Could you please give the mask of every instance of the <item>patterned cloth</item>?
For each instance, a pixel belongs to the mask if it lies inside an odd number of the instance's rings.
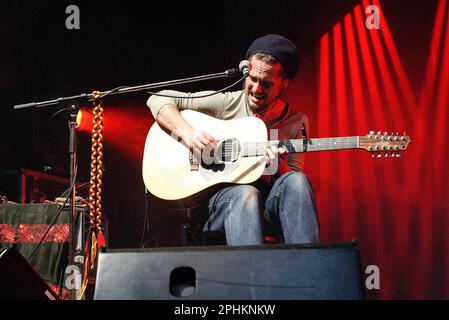
[[[0,247],[12,247],[22,254],[26,260],[32,252],[49,227],[49,226],[58,213],[60,206],[56,204],[48,204],[41,203],[37,204],[27,204],[23,205],[13,204],[8,204],[0,205]],[[70,210],[64,209],[61,213],[42,243],[29,262],[40,275],[45,280],[55,288],[60,283],[60,277],[68,263],[68,257],[69,219]]]

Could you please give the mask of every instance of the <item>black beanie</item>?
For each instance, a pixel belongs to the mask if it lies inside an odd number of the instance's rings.
[[[298,56],[297,49],[294,43],[288,39],[280,35],[274,34],[269,34],[254,40],[254,41],[247,50],[246,57],[248,60],[254,53],[264,53],[269,54],[276,58],[280,62],[284,69],[289,79],[293,79],[295,77],[298,67]]]

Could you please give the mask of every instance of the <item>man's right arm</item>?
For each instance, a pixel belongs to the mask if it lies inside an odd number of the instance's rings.
[[[223,104],[223,98],[221,97],[192,99],[163,97],[154,95],[148,99],[147,104],[158,124],[166,129],[172,134],[181,138],[184,144],[200,153],[209,143],[215,146],[216,140],[206,132],[192,127],[181,115],[180,110],[189,109],[207,113],[211,115],[215,115],[221,112],[220,108]],[[189,97],[195,95],[176,91],[169,91],[165,90],[160,92],[160,94],[183,97]]]
[[[201,154],[202,150],[206,148],[207,145],[212,144],[214,147],[216,144],[216,140],[210,135],[206,132],[202,130],[198,130],[192,127],[182,116],[177,106],[175,105],[165,105],[160,111],[156,119],[159,125],[160,125],[167,129],[168,131],[176,136],[181,138],[183,143],[185,143],[189,148],[193,148],[196,153]]]

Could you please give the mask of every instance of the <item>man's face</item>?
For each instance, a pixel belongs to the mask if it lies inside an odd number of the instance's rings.
[[[249,75],[245,80],[244,89],[247,96],[250,108],[255,112],[262,109],[269,108],[275,105],[283,90],[287,87],[289,80],[281,77],[281,72],[282,66],[278,63],[274,65],[271,65],[253,56],[250,61],[251,65],[251,70]]]

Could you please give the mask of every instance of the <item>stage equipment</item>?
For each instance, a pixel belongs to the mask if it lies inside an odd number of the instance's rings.
[[[0,300],[59,300],[57,295],[39,275],[20,253],[11,248],[0,248]]]
[[[66,279],[69,275],[66,273],[69,260],[68,242],[69,238],[69,218],[71,211],[71,207],[53,203],[37,203],[33,204],[10,204],[0,205],[0,247],[13,249],[22,255],[47,283],[51,287],[62,296],[68,297],[69,290]],[[77,203],[76,208],[75,231],[75,245],[74,249],[75,261],[84,261],[84,246],[87,228],[86,223],[87,206],[81,203]],[[81,277],[83,269],[79,269],[79,273]],[[79,291],[80,287],[74,290]]]
[[[357,242],[352,243],[285,245],[188,247],[179,248],[127,250],[110,250],[99,253],[96,288],[94,298],[98,300],[105,299],[219,300],[286,300],[309,299],[363,299],[362,280],[359,252]]]

